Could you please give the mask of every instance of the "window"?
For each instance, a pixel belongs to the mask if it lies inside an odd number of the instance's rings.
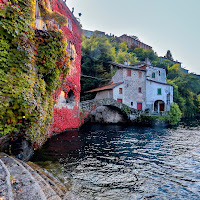
[[[122,99],[117,99],[118,102],[122,103]]]
[[[71,53],[71,47],[70,42],[71,41],[67,40],[67,51],[70,56]]]
[[[131,102],[131,106],[133,106],[133,102]]]
[[[152,78],[155,78],[155,73],[152,73]]]
[[[131,69],[127,69],[127,76],[131,76]]]
[[[141,78],[142,78],[142,72],[139,71],[138,73],[138,77]]]
[[[140,93],[142,93],[142,90],[140,86],[138,89],[139,94]]]
[[[122,88],[119,88],[119,94],[122,94]]]
[[[75,53],[72,47],[72,45],[70,41],[68,39],[67,41],[67,51],[69,55],[71,58],[69,59],[73,60],[75,57]]]
[[[39,17],[39,9],[38,0],[36,0],[36,9],[35,18],[38,19]]]
[[[167,96],[167,105],[170,105],[170,93],[168,93]]]
[[[161,88],[158,88],[157,93],[159,95],[163,94],[161,92]]]
[[[69,28],[72,32],[72,23],[70,19],[68,17],[67,20],[68,21],[67,24],[68,30]]]

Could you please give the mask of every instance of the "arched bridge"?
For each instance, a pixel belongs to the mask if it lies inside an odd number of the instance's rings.
[[[133,120],[140,116],[143,112],[143,111],[132,108],[122,103],[110,98],[107,98],[103,99],[96,99],[85,101],[80,102],[80,106],[81,112],[82,113],[81,117],[83,120],[87,118],[90,113],[98,107],[101,106],[108,106],[117,108],[128,117],[129,120]]]

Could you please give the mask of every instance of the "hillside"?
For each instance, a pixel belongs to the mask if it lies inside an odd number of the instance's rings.
[[[179,106],[182,112],[184,117],[192,117],[198,115],[200,112],[200,79],[192,73],[187,73],[181,68],[180,64],[174,64],[172,56],[169,50],[166,55],[166,58],[161,61],[159,57],[151,50],[140,48],[129,48],[126,42],[121,43],[117,38],[113,37],[98,37],[98,35],[94,33],[90,38],[85,38],[83,35],[82,46],[82,67],[81,88],[81,99],[84,100],[94,98],[93,94],[88,94],[84,92],[106,84],[111,78],[114,74],[115,70],[110,67],[109,61],[112,61],[123,64],[125,60],[130,64],[137,62],[144,61],[146,57],[151,60],[153,65],[157,67],[162,67],[166,68],[168,73],[167,78],[168,83],[174,85],[174,100]]]

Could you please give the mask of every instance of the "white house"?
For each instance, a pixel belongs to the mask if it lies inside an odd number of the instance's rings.
[[[166,83],[166,70],[163,68],[154,67],[148,59],[144,62],[137,63],[133,65],[125,65],[117,63],[111,62],[112,67],[118,68],[115,74],[112,78],[111,84],[98,88],[88,91],[89,92],[96,92],[96,96],[95,99],[112,98],[133,108],[140,110],[148,110],[152,113],[157,112],[155,113],[165,112],[170,110],[170,105],[173,101],[173,86]]]

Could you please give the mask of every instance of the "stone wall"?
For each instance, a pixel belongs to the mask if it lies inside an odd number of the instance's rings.
[[[146,77],[145,75],[145,71],[131,70],[131,76],[127,76],[127,69],[125,69],[123,70],[124,84],[124,99],[123,103],[124,103],[129,106],[131,106],[131,104],[133,104],[133,108],[137,109],[137,103],[142,103],[142,108],[144,111],[146,107],[145,103],[146,91],[145,81]],[[141,89],[141,94],[139,91],[139,86]],[[140,78],[139,73],[141,73],[142,74]]]
[[[128,120],[133,120],[140,116],[140,115],[144,112],[136,109],[134,109],[128,106],[113,99],[109,98],[104,98],[106,99],[98,99],[100,100],[95,99],[87,101],[84,101],[80,103],[81,115],[81,123],[84,124],[85,120],[86,122],[88,118],[92,112],[93,111],[99,107],[102,106],[109,106],[115,110],[117,109],[115,108],[119,109],[122,114],[125,115]]]

